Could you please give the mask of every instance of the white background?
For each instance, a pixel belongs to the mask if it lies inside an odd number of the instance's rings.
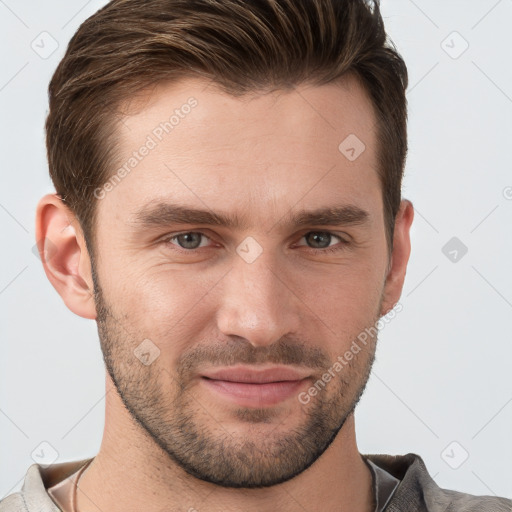
[[[402,299],[403,310],[382,331],[373,375],[355,416],[361,453],[420,454],[438,485],[476,494],[494,494],[512,497],[512,397],[510,321],[512,317],[512,178],[510,154],[512,143],[512,67],[510,62],[512,2],[491,0],[386,0],[381,6],[388,31],[409,68],[409,151],[403,193],[417,207],[412,233],[413,248]],[[0,222],[2,237],[0,260],[0,325],[1,329],[0,386],[0,498],[20,488],[33,451],[45,440],[59,452],[57,462],[94,456],[99,449],[104,419],[104,372],[95,323],[71,314],[46,278],[39,260],[33,253],[35,205],[41,196],[53,190],[47,172],[43,126],[47,110],[47,84],[77,26],[106,2],[98,0],[46,1],[0,0],[1,60],[0,64],[1,154]],[[442,247],[455,236],[469,249],[456,263],[443,254]],[[30,46],[46,36],[46,50],[52,47],[45,30],[58,42],[58,50],[43,60]]]

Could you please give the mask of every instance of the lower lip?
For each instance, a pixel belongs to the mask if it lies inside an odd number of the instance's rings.
[[[209,389],[239,405],[245,407],[265,407],[274,405],[298,394],[299,390],[307,379],[291,381],[285,381],[256,384],[218,380],[214,380],[206,378],[201,378],[201,380]]]

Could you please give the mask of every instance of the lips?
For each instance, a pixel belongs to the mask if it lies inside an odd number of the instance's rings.
[[[278,367],[263,369],[256,369],[248,367],[232,367],[203,372],[202,376],[214,380],[218,380],[234,382],[260,384],[274,382],[293,381],[302,380],[311,374],[302,370],[302,372],[288,367]]]
[[[201,382],[209,391],[214,393],[222,399],[231,401],[240,406],[247,407],[265,407],[274,405],[296,395],[311,375],[307,370],[300,370],[289,367],[276,367],[261,369],[244,366],[234,366],[236,367],[222,368],[203,372],[201,376]]]

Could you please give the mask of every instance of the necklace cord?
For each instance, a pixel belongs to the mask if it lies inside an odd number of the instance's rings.
[[[77,494],[78,484],[81,478],[86,471],[92,461],[92,460],[83,465],[79,471],[79,475],[78,473],[73,489],[72,504],[72,512],[76,512],[77,510]]]

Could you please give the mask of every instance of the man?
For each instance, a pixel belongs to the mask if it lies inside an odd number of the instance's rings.
[[[400,188],[406,153],[406,67],[396,50],[388,43],[378,5],[356,0],[114,0],[85,22],[76,33],[51,82],[47,142],[50,172],[57,191],[40,199],[35,226],[45,272],[69,309],[77,315],[96,320],[106,368],[106,420],[100,453],[87,460],[29,468],[23,489],[0,502],[0,512],[15,511],[302,511],[510,511],[510,499],[474,496],[438,488],[418,456],[361,455],[357,448],[353,413],[369,376],[375,352],[378,321],[398,304],[410,252],[411,201],[401,199]]]

